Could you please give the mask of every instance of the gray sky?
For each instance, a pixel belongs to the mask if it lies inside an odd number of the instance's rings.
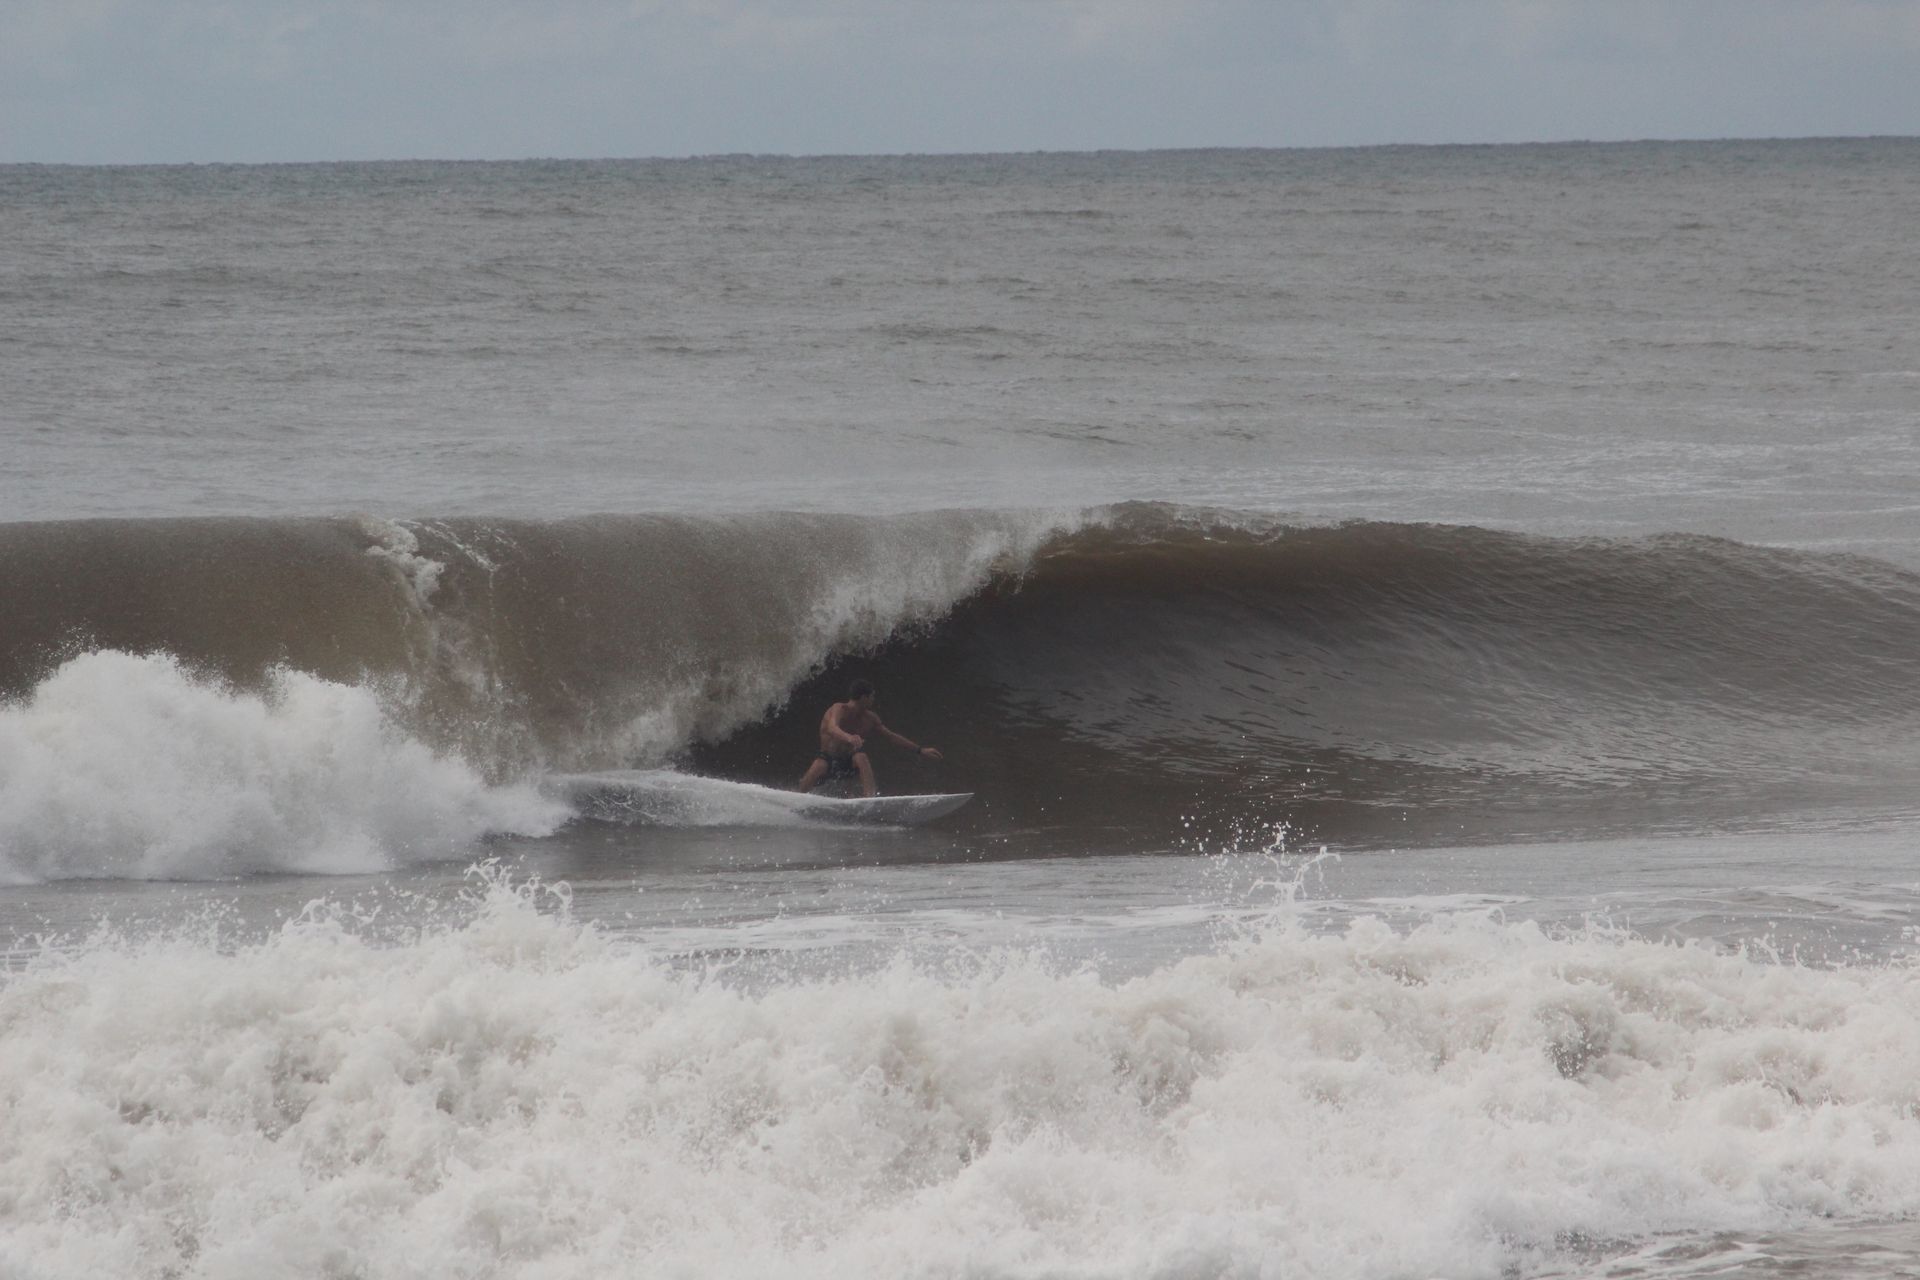
[[[0,161],[129,162],[648,156],[724,153],[875,153],[1920,133],[1920,0],[292,0],[0,0]]]

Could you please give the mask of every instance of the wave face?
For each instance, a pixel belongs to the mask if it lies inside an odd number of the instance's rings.
[[[732,519],[598,518],[553,523],[350,519],[97,521],[0,526],[0,765],[0,878],[205,877],[260,871],[365,871],[460,853],[482,831],[542,833],[567,816],[534,787],[546,772],[664,763],[759,717],[835,654],[866,651],[931,622],[1007,568],[1023,564],[1062,520],[1052,516],[940,515],[885,520],[773,515]]]
[[[691,742],[712,739],[765,712],[795,682],[835,653],[866,650],[939,616],[1006,566],[1023,562],[1058,521],[1050,517],[938,516],[872,520],[794,515],[706,519],[611,517],[554,522],[337,519],[107,521],[0,526],[0,589],[21,606],[0,624],[0,689],[20,696],[72,654],[100,649],[169,653],[191,667],[252,687],[282,667],[349,684],[384,683],[414,731],[497,772],[519,768],[588,768],[667,758]]]
[[[1919,578],[1881,563],[1676,536],[1629,541],[1552,539],[1463,527],[1377,523],[1308,528],[1238,513],[1136,505],[1075,515],[962,512],[904,516],[601,517],[571,521],[173,520],[0,526],[0,672],[7,751],[40,750],[34,778],[84,775],[118,744],[214,771],[195,786],[258,797],[244,761],[274,754],[267,740],[305,742],[313,785],[232,807],[265,806],[267,839],[303,804],[332,814],[351,785],[322,767],[328,753],[415,749],[495,790],[548,772],[668,765],[772,784],[791,783],[812,753],[815,719],[854,674],[876,679],[890,724],[948,752],[938,769],[883,748],[875,760],[888,790],[976,790],[975,830],[1048,828],[1095,847],[1168,847],[1186,833],[1285,823],[1307,839],[1395,843],[1639,829],[1902,796],[1920,774]],[[12,769],[0,784],[0,820],[15,869],[84,828]],[[193,733],[169,735],[160,707],[199,700],[224,708]],[[122,833],[110,863],[176,860]],[[178,832],[165,817],[129,820],[157,850]],[[355,821],[374,846],[391,847],[384,821]],[[85,726],[50,746],[52,721]],[[273,739],[276,716],[304,726]]]
[[[1283,823],[1309,838],[1397,842],[1587,832],[1728,819],[1795,806],[1903,797],[1920,773],[1920,656],[1906,639],[1920,621],[1920,579],[1881,563],[1677,536],[1628,541],[1560,540],[1460,527],[1371,523],[1305,529],[1221,513],[1134,506],[1050,542],[1021,575],[1000,578],[928,635],[897,639],[872,656],[839,662],[795,694],[788,712],[699,757],[702,767],[746,771],[792,751],[849,674],[869,674],[902,705],[899,726],[948,748],[960,784],[1018,822],[1088,824],[1161,841],[1183,821],[1209,831]],[[879,762],[916,789],[932,775],[885,757]]]

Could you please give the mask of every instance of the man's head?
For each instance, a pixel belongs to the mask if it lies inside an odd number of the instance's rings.
[[[871,682],[863,678],[854,680],[849,687],[849,700],[858,703],[870,703],[875,696],[875,689]]]

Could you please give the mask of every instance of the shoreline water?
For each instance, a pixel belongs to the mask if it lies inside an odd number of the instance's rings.
[[[1872,892],[1804,885],[1810,836],[1325,856],[1257,853],[982,863],[870,861],[841,839],[817,841],[812,858],[717,859],[714,844],[645,842],[545,858],[567,880],[531,881],[508,869],[439,872],[418,890],[386,878],[301,906],[318,881],[253,880],[195,897],[209,909],[179,914],[176,885],[135,894],[161,910],[14,963],[0,996],[11,1022],[10,1075],[47,1117],[115,1097],[123,1117],[64,1154],[69,1189],[111,1169],[119,1188],[98,1203],[149,1243],[138,1264],[102,1237],[61,1258],[160,1266],[159,1225],[212,1275],[269,1247],[299,1265],[405,1269],[432,1257],[476,1262],[498,1249],[566,1275],[643,1260],[741,1276],[754,1267],[938,1270],[952,1262],[1013,1276],[1070,1256],[1115,1275],[1230,1264],[1249,1250],[1327,1275],[1352,1235],[1378,1242],[1356,1274],[1755,1276],[1800,1253],[1847,1280],[1898,1275],[1920,1252],[1906,1203],[1910,1079],[1902,1047],[1920,1021],[1910,968],[1912,896],[1867,908]],[[1916,828],[1908,823],[1813,847],[1865,878],[1904,862]],[[682,1216],[666,1173],[691,1159],[761,1218]],[[67,1139],[19,1107],[9,1188]],[[252,1205],[228,1226],[176,1208],[203,1172]],[[296,1246],[285,1201],[298,1152],[306,1202],[339,1205]],[[1436,1143],[1478,1171],[1465,1198],[1428,1183]],[[1790,883],[1755,894],[1713,892],[1726,873],[1769,866]],[[1879,936],[1834,937],[1831,895],[1851,895]],[[1609,887],[1650,857],[1670,878],[1626,893]],[[95,1058],[87,1044],[105,1034],[143,1045],[135,1058]],[[195,1156],[169,1171],[139,1154],[159,1141]],[[990,1235],[973,1225],[981,1193],[1006,1205]],[[1369,1187],[1343,1210],[1307,1188]],[[50,1072],[55,1045],[91,1064],[76,1075]],[[1128,1204],[1136,1226],[1114,1235],[1111,1204]],[[827,1165],[783,1144],[828,1141]],[[1527,881],[1563,891],[1558,902],[1528,901]],[[1221,1204],[1231,1205],[1232,1236],[1209,1236]],[[367,1148],[339,1144],[368,1129],[388,1135]],[[533,1177],[562,1198],[527,1200]],[[1316,1236],[1283,1228],[1307,1213]]]

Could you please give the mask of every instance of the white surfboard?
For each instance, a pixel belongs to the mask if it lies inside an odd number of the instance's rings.
[[[795,797],[803,802],[800,812],[803,817],[832,822],[850,822],[866,824],[912,826],[928,822],[956,811],[972,800],[972,793],[943,793],[841,798],[815,794]]]
[[[545,789],[569,802],[582,817],[604,821],[663,826],[789,826],[807,823],[913,826],[950,814],[970,801],[972,793],[841,798],[818,793],[807,794],[665,770],[621,770],[596,773],[553,775],[546,780]]]

